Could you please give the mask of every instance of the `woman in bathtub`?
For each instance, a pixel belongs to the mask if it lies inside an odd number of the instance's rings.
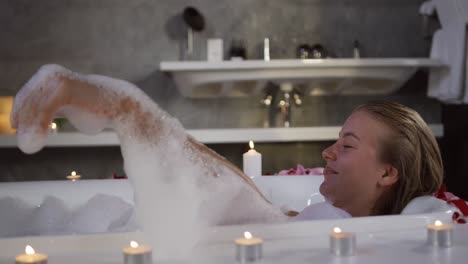
[[[16,97],[11,119],[13,127],[17,129],[19,147],[28,154],[41,150],[48,132],[48,126],[56,114],[66,116],[80,131],[95,133],[109,126],[115,130],[121,142],[126,171],[134,186],[137,214],[141,224],[148,227],[155,221],[173,214],[188,221],[203,219],[203,225],[284,221],[288,219],[282,212],[268,203],[250,180],[236,167],[188,135],[177,121],[171,118],[148,97],[135,86],[127,82],[102,76],[77,74],[57,65],[46,65],[41,68],[21,90]],[[321,153],[325,160],[324,181],[319,190],[328,202],[308,207],[295,218],[299,220],[398,214],[416,197],[425,197],[425,204],[432,207],[435,202],[429,197],[441,186],[443,175],[442,161],[437,143],[429,127],[415,111],[396,103],[386,102],[374,102],[357,107],[343,125],[338,141]],[[173,212],[147,209],[166,205],[169,200],[172,204]],[[181,213],[177,207],[191,203],[192,209]],[[172,198],[161,203],[160,195],[167,195]],[[176,188],[168,191],[167,184],[175,184]],[[147,186],[166,186],[156,190]],[[153,172],[155,176],[147,177],[148,172]],[[163,176],[157,171],[165,171]]]
[[[334,144],[323,151],[322,156],[326,163],[324,171],[324,181],[320,187],[320,192],[330,202],[311,206],[301,212],[296,219],[303,220],[321,218],[314,213],[318,210],[323,210],[330,204],[343,210],[328,209],[331,215],[338,217],[384,215],[406,213],[420,213],[432,210],[441,211],[450,208],[445,202],[432,196],[441,186],[443,179],[443,164],[439,148],[431,130],[416,111],[397,103],[382,101],[366,103],[356,108],[348,118],[341,129],[339,138]]]

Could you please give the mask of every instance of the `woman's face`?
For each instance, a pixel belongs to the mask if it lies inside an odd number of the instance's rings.
[[[379,185],[379,180],[386,173],[384,164],[378,159],[379,144],[382,138],[390,134],[389,128],[366,112],[362,111],[356,111],[345,122],[340,132],[338,141],[323,151],[322,155],[326,162],[326,166],[324,170],[324,181],[319,188],[322,195],[335,206],[344,209],[354,216],[358,216],[361,211],[371,210],[380,194]]]

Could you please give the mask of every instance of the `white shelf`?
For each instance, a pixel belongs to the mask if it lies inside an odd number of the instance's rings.
[[[291,83],[306,96],[325,95],[372,94],[389,94],[400,88],[414,73],[419,68],[439,69],[446,66],[440,61],[427,58],[353,58],[333,59],[282,59],[266,61],[261,60],[229,61],[165,61],[160,63],[161,71],[172,74],[177,87],[182,95],[195,98],[224,97],[242,97],[262,94],[266,83],[270,81],[277,83]]]
[[[284,128],[257,128],[235,129],[203,129],[187,130],[188,133],[201,142],[207,144],[232,143],[246,143],[250,140],[257,142],[286,142],[309,141],[327,141],[336,140],[341,126],[327,126],[325,127],[306,127]],[[105,132],[95,135],[87,135],[76,132],[60,133],[49,136],[46,147],[83,147],[106,146],[119,146],[118,138],[114,132]],[[15,135],[0,135],[0,148],[11,148],[17,146],[17,140]],[[430,126],[436,137],[443,137],[443,124],[431,124]]]

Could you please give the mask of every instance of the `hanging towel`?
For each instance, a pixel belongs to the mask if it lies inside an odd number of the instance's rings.
[[[432,69],[429,77],[428,96],[435,98],[447,103],[468,103],[468,65],[467,67],[468,55],[467,26],[468,24],[468,0],[431,0],[423,2],[421,6],[419,12],[424,15],[431,15],[436,11],[442,28],[434,33],[430,57],[439,60],[449,66],[448,68],[438,69]]]
[[[467,27],[465,27],[465,47],[464,66],[464,85],[463,83],[465,93],[463,101],[466,104],[468,104],[468,21],[467,23]],[[468,10],[468,0],[467,1],[467,12]]]
[[[420,14],[432,15],[435,9],[437,13],[442,28],[445,28],[453,26],[459,26],[468,21],[468,0],[431,0],[423,3],[420,8]]]
[[[447,103],[462,103],[465,98],[465,94],[468,100],[468,93],[465,80],[466,50],[466,25],[457,25],[459,26],[454,25],[443,28],[439,30],[434,34],[430,57],[441,61],[450,66],[447,68],[432,70],[429,79],[428,96],[435,98]]]
[[[432,15],[435,11],[436,6],[435,5],[435,1],[431,0],[423,2],[423,3],[420,7],[420,11],[419,9],[420,14],[424,15],[428,15],[428,16]]]

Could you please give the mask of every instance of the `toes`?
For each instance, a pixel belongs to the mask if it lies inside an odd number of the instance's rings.
[[[25,153],[30,154],[35,153],[42,149],[45,143],[47,137],[48,136],[37,130],[38,127],[31,127],[25,128],[19,127],[17,134],[18,143],[18,147]]]

